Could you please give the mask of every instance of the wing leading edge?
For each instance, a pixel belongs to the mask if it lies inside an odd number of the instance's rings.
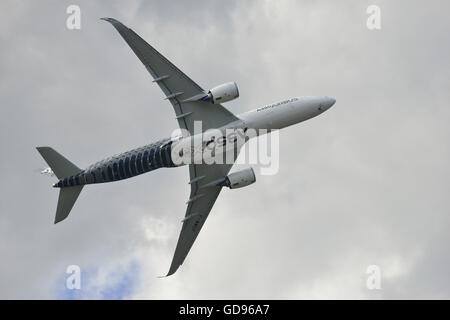
[[[132,30],[113,18],[101,18],[112,24],[144,65],[153,78],[153,82],[157,83],[165,95],[166,99],[170,101],[174,109],[178,123],[180,128],[188,130],[191,135],[194,133],[194,121],[202,121],[202,127],[203,131],[213,128],[217,128],[237,119],[235,115],[219,104],[212,106],[209,102],[205,101],[192,99],[192,97],[198,97],[207,93],[203,89],[186,75],[167,59]]]

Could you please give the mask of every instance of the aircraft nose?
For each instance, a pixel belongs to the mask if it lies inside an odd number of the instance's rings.
[[[329,108],[335,104],[336,100],[336,99],[329,97],[325,96],[323,101],[321,105],[321,110],[324,111],[328,110]]]
[[[336,101],[336,99],[330,97],[326,97],[326,103],[327,109],[334,105]]]

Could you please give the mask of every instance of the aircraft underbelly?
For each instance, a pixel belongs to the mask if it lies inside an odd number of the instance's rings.
[[[88,184],[112,182],[129,178],[164,167],[175,167],[171,157],[172,140],[168,139],[164,139],[155,143],[107,158],[92,165],[75,175],[61,179],[55,185],[55,187],[66,187],[83,185]]]

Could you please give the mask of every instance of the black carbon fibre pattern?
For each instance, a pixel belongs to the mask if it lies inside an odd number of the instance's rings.
[[[169,139],[164,139],[157,142],[138,148],[107,158],[94,164],[77,174],[60,180],[55,186],[58,187],[66,187],[89,184],[111,182],[129,178],[158,169],[162,167],[176,167],[171,158],[171,153],[172,141]]]

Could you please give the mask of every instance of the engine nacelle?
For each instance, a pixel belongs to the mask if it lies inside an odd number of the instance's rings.
[[[210,103],[217,104],[233,100],[239,97],[239,91],[236,83],[234,82],[230,82],[228,83],[222,84],[216,87],[215,87],[208,92],[208,100],[212,102]]]
[[[244,187],[249,185],[255,182],[256,178],[254,172],[252,168],[249,168],[229,174],[225,179],[225,185],[231,189],[234,189]]]

